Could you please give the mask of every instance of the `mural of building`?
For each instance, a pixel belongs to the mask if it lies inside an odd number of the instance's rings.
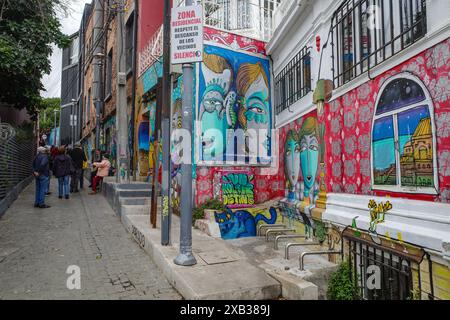
[[[418,297],[446,299],[450,298],[450,288],[448,280],[450,189],[450,182],[447,168],[450,144],[446,122],[449,109],[448,65],[450,42],[449,18],[442,14],[443,7],[450,9],[448,2],[440,1],[431,5],[423,0],[413,5],[407,1],[399,1],[399,6],[391,7],[390,1],[382,1],[383,24],[375,32],[369,28],[369,1],[362,1],[358,6],[349,0],[335,1],[301,2],[301,8],[292,2],[283,2],[275,13],[277,28],[266,49],[273,59],[275,113],[274,126],[280,132],[279,157],[284,160],[280,165],[276,179],[286,186],[284,197],[280,202],[281,213],[299,225],[316,238],[318,227],[325,226],[332,247],[344,249],[344,256],[352,265],[357,263],[357,257],[377,245],[378,257],[390,251],[396,258],[407,262],[407,280],[395,294],[398,299],[408,299],[411,290],[419,291]],[[321,88],[319,79],[328,79],[335,85],[328,98],[322,97],[323,107],[317,104]],[[390,299],[380,290],[372,292],[359,283],[363,298],[371,299]],[[393,271],[401,270],[400,264],[393,264]],[[399,21],[400,12],[406,19]],[[330,12],[319,16],[318,12]]]
[[[192,175],[195,206],[215,197],[228,207],[224,212],[215,212],[213,220],[218,224],[224,240],[254,236],[258,223],[286,222],[298,232],[323,242],[325,248],[344,249],[342,256],[356,268],[363,280],[367,265],[358,265],[357,258],[368,254],[375,262],[391,254],[390,272],[406,275],[394,297],[386,297],[385,290],[374,292],[359,284],[363,298],[409,298],[410,291],[419,291],[419,298],[450,299],[448,276],[450,256],[450,126],[449,78],[450,66],[450,3],[445,0],[397,1],[379,0],[381,19],[375,29],[371,27],[373,1],[329,0],[261,1],[259,7],[267,16],[254,11],[258,1],[210,1],[206,2],[203,62],[195,64],[193,115],[193,173],[181,172],[178,162],[182,157],[180,136],[171,136],[171,209],[179,215],[182,174]],[[160,180],[161,140],[157,132],[162,107],[163,39],[163,1],[140,1],[137,9],[130,0],[126,14],[128,54],[137,53],[137,73],[127,72],[127,89],[130,145],[137,180],[150,182]],[[95,71],[92,61],[93,16],[87,8],[83,29],[79,34],[81,40],[82,92],[81,136],[87,154],[100,147],[114,156],[116,152],[115,122],[117,73],[116,23],[114,13],[104,20],[107,31],[104,39],[105,73],[104,107],[101,116],[101,146],[95,146],[96,111],[92,97]],[[181,129],[183,79],[180,66],[173,66],[171,77],[171,130]],[[130,42],[133,23],[138,25],[137,43]],[[139,21],[133,21],[133,10],[139,10]],[[339,261],[339,256],[330,256],[329,260]],[[136,76],[135,93],[131,84]]]

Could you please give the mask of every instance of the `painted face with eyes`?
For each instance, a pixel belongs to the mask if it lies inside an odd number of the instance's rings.
[[[263,144],[268,150],[269,146],[269,115],[270,117],[269,110],[269,89],[266,84],[262,75],[260,75],[257,80],[252,83],[246,93],[244,98],[245,104],[245,116],[247,120],[247,129],[254,129],[259,136],[258,130],[263,129],[267,130],[266,140]]]
[[[206,85],[201,102],[200,108],[201,110],[201,137],[202,159],[205,160],[212,160],[220,158],[223,154],[225,145],[223,132],[226,132],[227,128],[227,121],[225,109],[225,98],[229,90],[229,85],[231,74],[231,70],[225,70],[221,73],[215,73],[205,66],[203,66],[203,74],[205,78]]]
[[[290,190],[288,191],[293,191],[298,180],[300,169],[300,147],[298,143],[292,135],[288,135],[285,145],[284,162],[285,160],[285,171],[286,177],[289,183]]]
[[[304,195],[309,197],[309,192],[314,186],[318,167],[319,155],[319,143],[317,137],[313,134],[309,134],[302,137],[300,144],[301,152],[300,150],[301,167],[302,173],[304,180]]]

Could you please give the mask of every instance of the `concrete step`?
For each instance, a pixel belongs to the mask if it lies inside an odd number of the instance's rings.
[[[145,189],[116,189],[115,194],[116,192],[116,196],[123,197],[132,197],[136,198],[143,197],[151,197],[151,190]]]
[[[150,205],[151,201],[151,198],[149,197],[121,197],[120,196],[119,201],[121,204],[122,205]]]
[[[178,266],[173,262],[179,251],[179,217],[172,215],[172,231],[171,236],[172,244],[168,246],[160,245],[161,230],[150,228],[148,216],[138,215],[122,215],[121,218],[124,225],[141,247],[150,255],[169,281],[186,300],[205,300],[209,299],[222,300],[257,300],[278,299],[281,294],[281,284],[261,269],[249,263],[245,257],[234,253],[224,240],[211,238],[198,230],[192,230],[193,244],[193,253],[197,261],[195,266]]]
[[[122,205],[121,208],[121,216],[124,215],[145,215],[149,216],[150,214],[150,206],[148,205]]]

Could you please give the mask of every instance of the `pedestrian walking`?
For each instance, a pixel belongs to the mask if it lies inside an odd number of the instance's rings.
[[[89,194],[94,196],[97,192],[97,187],[100,182],[103,181],[103,178],[109,175],[109,170],[111,166],[111,164],[107,157],[104,154],[102,157],[102,161],[100,162],[94,162],[93,165],[97,169],[97,173],[93,180],[92,186],[92,190],[94,190]]]
[[[35,178],[36,185],[35,196],[35,202],[34,207],[43,208],[49,208],[51,207],[45,204],[45,195],[48,184],[49,174],[50,174],[49,169],[49,164],[48,157],[46,153],[46,147],[39,147],[37,150],[37,154],[33,162],[33,174]]]
[[[75,170],[70,156],[66,154],[66,151],[64,147],[60,147],[58,150],[59,154],[55,157],[54,162],[53,172],[58,181],[59,199],[65,198],[65,199],[69,199],[69,180],[71,175]]]
[[[86,156],[83,151],[80,143],[76,143],[73,150],[71,150],[70,154],[69,154],[72,159],[74,165],[74,169],[75,169],[71,177],[71,181],[70,190],[75,193],[79,192],[79,190],[78,186],[79,182],[82,178],[83,163],[87,160]]]

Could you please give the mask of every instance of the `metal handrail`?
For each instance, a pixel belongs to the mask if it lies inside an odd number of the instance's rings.
[[[287,235],[279,235],[275,237],[274,244],[274,249],[277,250],[278,250],[278,244],[279,240],[284,239],[300,238],[304,238],[308,237],[305,235],[293,234],[289,234]]]
[[[282,232],[295,231],[295,229],[291,228],[270,228],[266,230],[265,239],[266,242],[269,241],[269,235],[272,233]]]
[[[342,250],[329,250],[325,251],[320,251],[304,252],[300,255],[299,260],[299,269],[302,271],[304,271],[304,257],[307,255],[314,255],[333,254],[342,254]]]
[[[301,243],[295,242],[293,243],[288,243],[285,248],[285,259],[288,260],[289,260],[289,250],[291,247],[300,246],[316,245],[320,245],[320,243],[318,242],[309,242]]]
[[[257,231],[257,236],[260,236],[261,234],[261,229],[267,227],[286,227],[286,225],[284,224],[262,224],[258,226]]]

